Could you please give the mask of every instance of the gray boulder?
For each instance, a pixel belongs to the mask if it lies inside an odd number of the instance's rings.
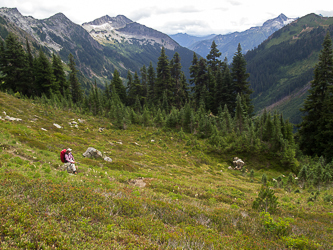
[[[236,157],[234,157],[233,160],[233,164],[236,170],[241,170],[245,164],[240,158]]]
[[[103,158],[103,156],[101,152],[96,149],[92,147],[89,147],[83,155],[84,157],[93,158]]]

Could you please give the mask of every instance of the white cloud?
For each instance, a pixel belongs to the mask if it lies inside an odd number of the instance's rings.
[[[322,14],[324,16],[333,16],[333,6],[328,4],[327,0],[306,1],[302,0],[281,0],[277,1],[257,0],[207,0],[203,1],[195,0],[147,0],[143,1],[133,0],[112,1],[98,0],[90,1],[92,0],[58,0],[54,1],[36,0],[0,0],[0,6],[5,7],[17,7],[20,12],[24,15],[30,15],[38,19],[42,19],[47,18],[59,12],[65,14],[69,19],[78,24],[91,21],[105,15],[114,16],[121,14],[131,19],[147,26],[168,34],[173,34],[179,31],[191,34],[199,34],[204,35],[213,33],[218,34],[224,34],[227,32],[242,31],[254,26],[262,25],[268,19],[274,18],[283,13],[288,17],[300,17],[310,13]]]

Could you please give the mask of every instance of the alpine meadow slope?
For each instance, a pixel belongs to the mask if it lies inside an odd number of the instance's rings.
[[[332,211],[333,189],[322,182],[320,190],[300,177],[296,179],[286,171],[277,171],[273,165],[279,165],[275,158],[268,154],[260,156],[238,154],[246,163],[246,172],[227,169],[236,153],[218,154],[211,151],[207,140],[198,139],[196,135],[152,126],[129,125],[126,130],[119,130],[113,124],[115,120],[81,113],[75,113],[69,108],[62,108],[53,100],[41,99],[25,100],[0,92],[0,136],[1,140],[0,155],[0,249],[11,249],[168,249],[329,249],[333,247]],[[78,164],[78,175],[72,175],[60,170],[60,150],[70,146]],[[253,201],[261,205],[266,190],[279,201],[273,204],[274,200],[266,204],[277,210],[268,213],[252,208]],[[105,155],[112,158],[112,164],[98,159],[83,158],[82,153],[91,146],[99,150]],[[7,117],[19,118],[13,121]],[[267,188],[261,184],[266,182]]]

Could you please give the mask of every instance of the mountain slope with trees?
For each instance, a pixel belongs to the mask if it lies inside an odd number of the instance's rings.
[[[284,27],[276,32],[256,49],[248,52],[245,56],[247,63],[247,71],[250,75],[249,80],[254,93],[252,94],[253,102],[256,112],[260,111],[267,107],[271,106],[283,113],[285,118],[289,118],[291,122],[298,124],[301,120],[301,114],[299,110],[302,106],[303,101],[306,97],[309,87],[309,83],[313,78],[313,73],[314,67],[318,60],[319,51],[321,50],[323,40],[328,30],[332,35],[333,29],[333,18],[326,18],[313,14],[309,14]]]

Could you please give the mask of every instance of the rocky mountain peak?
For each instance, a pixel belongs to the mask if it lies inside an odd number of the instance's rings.
[[[94,20],[95,21],[87,22],[82,24],[83,27],[88,26],[98,26],[102,25],[107,24],[111,25],[113,28],[121,28],[126,26],[126,24],[130,23],[134,22],[133,21],[122,15],[119,15],[115,17],[111,17],[107,15],[104,16],[99,18]]]
[[[282,12],[279,16],[273,19],[267,20],[267,21],[263,23],[263,27],[272,26],[278,26],[278,28],[281,28],[297,19],[293,18],[290,18],[286,17]]]
[[[159,44],[164,47],[168,49],[173,50],[179,45],[167,35],[153,29],[132,21],[123,15],[119,15],[115,17],[111,17],[107,15],[93,21],[81,24],[82,26],[90,35],[93,38],[101,44],[112,44],[116,41],[120,43],[126,42],[130,44],[137,42],[141,45],[150,45]]]

